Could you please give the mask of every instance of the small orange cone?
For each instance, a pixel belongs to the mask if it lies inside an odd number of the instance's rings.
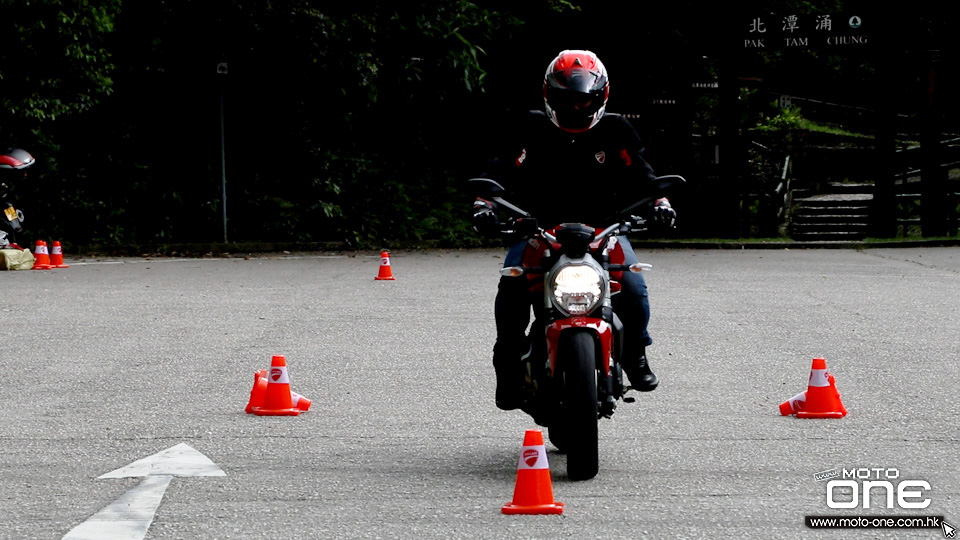
[[[37,240],[35,247],[35,253],[34,251],[35,261],[33,267],[34,270],[47,270],[52,268],[46,243],[42,240]]]
[[[551,477],[542,432],[538,430],[526,430],[518,466],[514,495],[512,501],[502,506],[502,513],[510,515],[522,514],[526,515],[563,514],[563,503],[554,502]]]
[[[50,263],[51,267],[58,268],[69,268],[69,265],[64,264],[62,246],[59,241],[54,241],[50,253]]]
[[[262,406],[252,406],[252,413],[259,416],[296,416],[300,414],[301,410],[293,406],[290,388],[289,378],[284,356],[275,354],[272,358],[271,367],[266,377],[267,381],[267,387],[264,393],[264,402]]]
[[[291,391],[291,397],[292,405],[296,408],[303,412],[308,411],[313,401],[295,392]]]
[[[779,405],[781,415],[785,416],[794,414],[803,409],[806,401],[807,391],[800,393]],[[827,377],[831,388],[837,399],[840,403],[840,410],[846,416],[847,410],[840,399],[840,395],[835,386],[835,376],[831,373],[827,372]]]
[[[267,380],[267,370],[258,370],[255,374],[254,384],[250,394],[250,399],[245,409],[245,413],[252,414],[254,407],[263,407],[265,400],[268,383]],[[313,401],[292,391],[291,392],[291,400],[293,407],[297,408],[304,412],[308,411]]]
[[[831,381],[832,375],[827,372],[826,363],[822,357],[813,359],[808,388],[804,405],[796,414],[798,418],[840,418],[846,415],[847,411],[843,404],[835,385],[835,378]]]
[[[794,414],[803,408],[804,404],[805,404],[807,392],[804,391],[780,404],[779,408],[781,415],[785,416]]]
[[[846,415],[848,411],[843,404],[839,392],[836,387],[835,376],[831,373],[828,372],[827,374],[830,385],[832,390],[839,405],[840,409],[844,416]]]
[[[264,402],[267,388],[266,374],[266,370],[257,370],[254,375],[255,377],[253,386],[250,393],[250,398],[244,412],[252,415],[254,407],[262,407]]]
[[[393,276],[390,261],[390,256],[389,252],[384,250],[385,251],[381,251],[381,262],[378,276],[374,279],[379,280],[396,280]]]

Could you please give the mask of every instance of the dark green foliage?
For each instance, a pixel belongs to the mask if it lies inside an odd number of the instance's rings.
[[[10,134],[20,135],[25,126],[90,110],[101,98],[111,94],[113,65],[110,52],[105,46],[105,37],[113,31],[115,16],[120,7],[120,0],[91,2],[1,0],[0,5],[3,30],[0,34],[0,79],[3,90],[0,94],[0,103],[7,130]]]
[[[375,247],[430,240],[446,245],[474,245],[479,242],[467,222],[471,194],[463,191],[464,180],[482,171],[485,158],[504,136],[505,119],[542,104],[540,85],[545,63],[563,48],[590,48],[603,57],[613,81],[610,111],[634,113],[657,172],[678,172],[698,181],[688,164],[711,161],[718,95],[708,90],[691,97],[684,109],[650,106],[654,98],[688,96],[691,82],[716,81],[716,56],[732,43],[730,27],[753,9],[813,11],[827,6],[800,1],[732,8],[688,2],[615,6],[552,0],[509,2],[505,0],[322,1],[176,0],[0,0],[0,144],[26,148],[39,159],[26,182],[18,186],[18,203],[28,214],[28,235],[59,237],[69,242],[149,247],[164,243],[210,242],[223,240],[221,185],[221,103],[225,128],[228,234],[231,241],[345,241],[354,246]],[[836,98],[865,95],[873,81],[869,57],[843,58],[818,53],[789,56],[776,53],[742,61],[748,74],[754,60],[762,63],[769,82],[786,88],[800,84],[789,66],[801,66],[808,85],[819,79],[856,82]],[[691,131],[705,140],[703,156],[689,150]],[[771,126],[791,119],[767,115]],[[228,65],[227,75],[216,74],[220,62]]]
[[[2,82],[0,128],[6,143],[29,149],[39,161],[20,191],[33,234],[69,234],[71,241],[129,245],[218,240],[222,237],[220,182],[220,108],[222,99],[225,122],[227,201],[230,240],[344,240],[357,246],[430,238],[454,242],[450,235],[465,233],[468,204],[454,207],[454,190],[468,172],[463,161],[471,143],[460,113],[484,87],[484,45],[509,36],[518,19],[464,0],[403,2],[362,1],[339,5],[305,1],[256,2],[195,0],[126,2],[2,1],[0,76]],[[221,62],[228,63],[228,74],[218,76],[214,68]]]

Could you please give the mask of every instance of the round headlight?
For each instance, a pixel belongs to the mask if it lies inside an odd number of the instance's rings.
[[[592,311],[600,303],[602,296],[602,278],[598,271],[591,266],[583,265],[569,265],[564,267],[553,276],[552,283],[553,301],[557,307],[571,315],[584,315]]]

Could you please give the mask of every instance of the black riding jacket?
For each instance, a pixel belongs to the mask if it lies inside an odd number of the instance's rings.
[[[617,114],[605,113],[596,125],[583,133],[570,133],[556,127],[543,111],[530,111],[518,128],[507,135],[505,149],[492,163],[487,176],[500,182],[507,191],[503,198],[529,212],[538,219],[539,225],[547,227],[566,222],[581,222],[597,227],[609,225],[617,212],[644,197],[652,195],[655,174],[644,158],[641,140],[628,120]]]

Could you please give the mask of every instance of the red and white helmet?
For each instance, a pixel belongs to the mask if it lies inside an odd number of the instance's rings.
[[[545,75],[543,89],[546,113],[552,122],[558,127],[568,132],[577,133],[585,131],[593,127],[603,115],[609,95],[609,84],[606,70],[603,64],[594,53],[584,50],[564,50],[548,65]]]
[[[24,150],[17,148],[9,148],[0,153],[0,169],[24,169],[34,164],[35,160],[33,156]]]

